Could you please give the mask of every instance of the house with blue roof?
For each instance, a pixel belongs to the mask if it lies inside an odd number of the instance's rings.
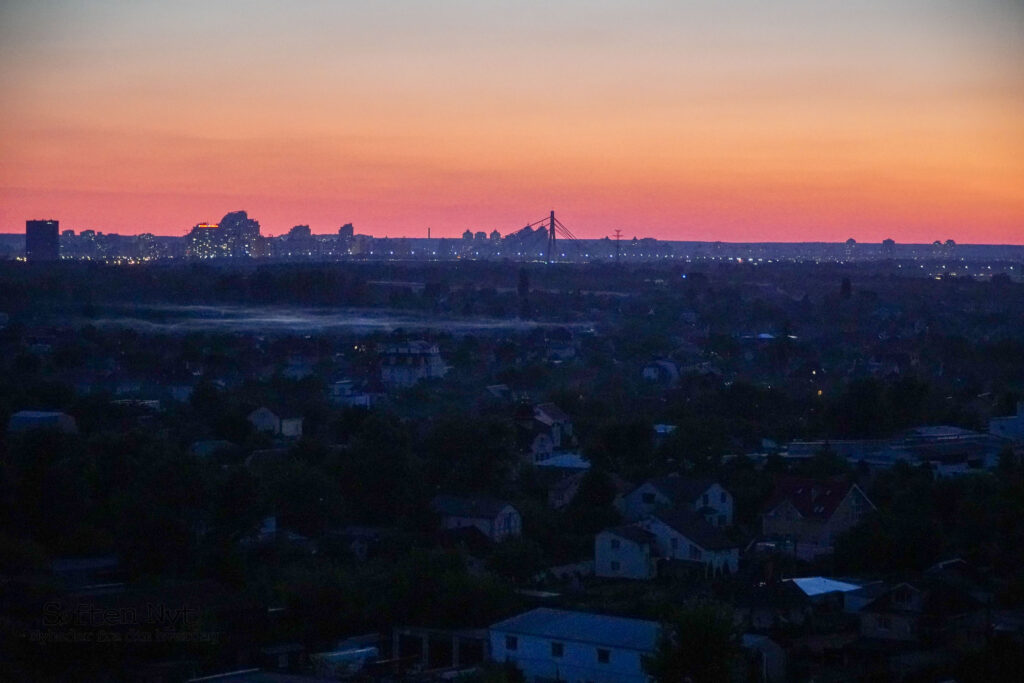
[[[489,630],[491,656],[495,661],[512,663],[519,668],[530,683],[553,680],[601,683],[647,683],[653,679],[644,672],[644,660],[654,654],[659,639],[660,625],[652,621],[548,608],[538,608],[492,625]]]

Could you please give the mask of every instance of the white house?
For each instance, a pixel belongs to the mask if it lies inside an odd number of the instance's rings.
[[[293,416],[283,417],[264,406],[251,412],[247,419],[258,431],[271,433],[275,435],[293,438],[298,438],[302,436],[303,417]]]
[[[542,403],[533,407],[534,419],[549,429],[550,436],[554,449],[562,449],[571,446],[573,442],[573,425],[570,417],[554,403]]]
[[[442,360],[438,345],[421,340],[414,340],[403,343],[382,345],[379,348],[381,363],[380,367],[382,384],[390,388],[403,388],[413,386],[421,380],[442,377],[447,373],[448,368]]]
[[[492,625],[489,629],[491,656],[495,661],[512,663],[520,669],[528,682],[561,681],[600,683],[647,683],[653,679],[644,672],[643,661],[656,650],[659,634],[659,625],[652,621],[546,608],[538,608]]]
[[[739,562],[739,545],[728,539],[720,529],[709,525],[703,517],[696,513],[684,510],[657,512],[639,524],[656,537],[659,556],[668,560],[686,561],[703,564],[708,572],[737,572]]]
[[[329,388],[329,396],[331,401],[336,404],[351,407],[360,407],[369,408],[371,404],[371,398],[369,394],[355,389],[354,384],[352,380],[340,380],[332,383]]]
[[[466,527],[475,527],[490,539],[496,542],[521,535],[522,520],[519,511],[507,502],[478,497],[469,498],[445,495],[438,495],[431,501],[431,510],[440,516],[441,529],[456,529]]]
[[[644,380],[672,385],[679,381],[679,369],[674,361],[663,359],[652,361],[645,365],[642,371],[642,376]]]
[[[639,521],[658,511],[677,508],[699,513],[713,526],[720,527],[730,526],[733,521],[733,496],[713,479],[676,476],[670,476],[647,480],[618,501],[619,510],[628,521]]]
[[[603,530],[595,536],[595,576],[607,578],[624,578],[648,580],[655,577],[657,573],[657,538],[650,532],[636,525],[627,525]]]

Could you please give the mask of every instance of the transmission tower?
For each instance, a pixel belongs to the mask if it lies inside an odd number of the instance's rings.
[[[620,260],[620,250],[621,230],[617,228],[614,233],[616,252],[616,263],[618,264]]]

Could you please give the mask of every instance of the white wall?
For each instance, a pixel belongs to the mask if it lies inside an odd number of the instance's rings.
[[[700,547],[674,529],[655,518],[649,518],[641,524],[658,538],[658,550],[662,556],[673,559],[701,562],[713,570],[727,570],[734,573],[738,570],[739,558],[738,548],[734,548],[719,550],[708,550]]]
[[[522,671],[528,681],[535,681],[541,677],[561,680],[570,683],[645,683],[650,680],[643,672],[642,657],[649,653],[608,647],[573,641],[555,641],[563,644],[564,652],[562,657],[553,657],[551,649],[552,639],[518,634],[510,634],[492,629],[490,633],[492,659],[498,662],[511,661]],[[597,652],[598,648],[609,650],[609,663],[599,663]],[[506,649],[506,635],[513,635],[517,640],[517,648],[513,650]]]
[[[641,545],[608,532],[600,532],[595,537],[595,575],[600,577],[611,578],[649,579],[655,576],[656,568],[648,545]],[[618,549],[612,546],[617,543]],[[617,562],[618,568],[612,565]]]

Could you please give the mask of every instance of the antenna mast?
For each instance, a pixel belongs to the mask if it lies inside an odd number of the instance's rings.
[[[553,255],[557,260],[556,243],[556,227],[555,212],[552,210],[550,214],[548,245],[547,261],[550,265]]]

